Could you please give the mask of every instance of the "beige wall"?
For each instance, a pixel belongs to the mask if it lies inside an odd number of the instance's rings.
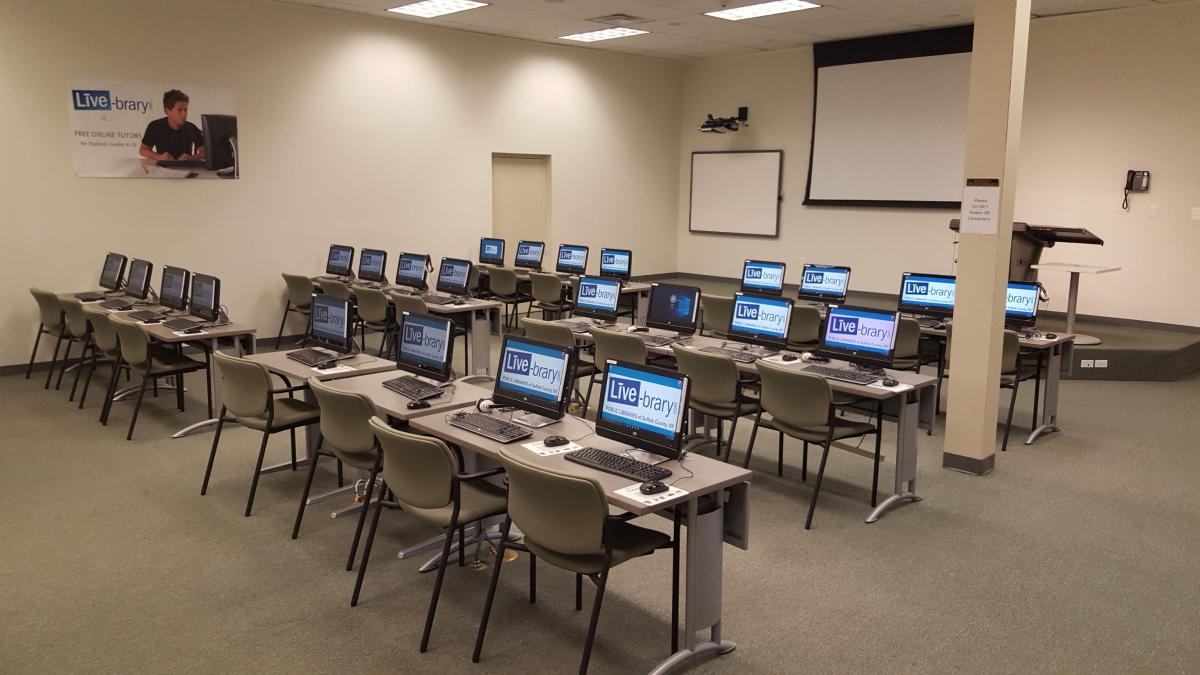
[[[1046,252],[1042,260],[1121,265],[1122,272],[1083,279],[1080,313],[1200,326],[1200,296],[1192,292],[1200,278],[1196,262],[1200,245],[1200,222],[1191,222],[1189,208],[1200,205],[1200,55],[1191,32],[1200,22],[1200,2],[1034,20],[1031,26],[1023,130],[1015,219],[1044,224],[1087,227],[1107,241],[1105,247],[1061,245]],[[680,270],[737,277],[744,257],[762,257],[787,261],[789,282],[795,282],[804,261],[852,265],[852,289],[895,293],[902,271],[951,272],[953,235],[946,229],[951,211],[802,207],[812,121],[812,50],[806,48],[688,65],[684,72],[679,194]],[[783,206],[779,239],[690,234],[686,229],[690,153],[695,150],[776,148],[785,150]],[[699,134],[694,128],[706,113],[729,114],[741,104],[751,106],[751,129],[723,135]],[[1130,213],[1119,209],[1126,168],[1152,170],[1152,192],[1132,195]],[[1041,276],[1052,296],[1051,310],[1066,310],[1067,275],[1046,273]],[[1149,218],[1149,206],[1159,205],[1159,218]]]
[[[492,152],[552,155],[551,242],[622,246],[663,254],[638,256],[636,273],[669,272],[675,267],[680,66],[646,59],[490,37],[262,0],[211,0],[198,4],[158,0],[6,0],[0,4],[0,118],[6,162],[0,163],[0,222],[8,260],[0,287],[0,365],[27,360],[37,317],[29,285],[64,291],[92,288],[107,249],[220,276],[231,315],[273,336],[282,311],[282,271],[319,273],[330,241],[403,250],[475,257],[479,237],[490,232]],[[73,174],[68,136],[66,79],[70,76],[202,84],[235,89],[243,158],[241,180],[214,182],[76,178]],[[172,46],[176,38],[218,36],[203,50]],[[181,28],[176,36],[155,40],[168,26]]]

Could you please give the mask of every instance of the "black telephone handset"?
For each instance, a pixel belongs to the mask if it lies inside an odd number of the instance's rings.
[[[1130,192],[1145,192],[1149,190],[1150,180],[1150,172],[1142,170],[1128,170],[1125,186],[1125,196],[1122,205],[1123,209],[1128,210],[1128,196]]]

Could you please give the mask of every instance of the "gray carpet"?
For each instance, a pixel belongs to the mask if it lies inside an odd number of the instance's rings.
[[[1066,382],[1060,416],[1065,431],[1028,448],[1016,441],[988,478],[967,476],[940,469],[942,435],[921,436],[919,491],[926,499],[865,526],[871,470],[869,460],[834,451],[812,532],[801,529],[810,487],[800,481],[799,448],[789,443],[785,478],[773,476],[773,433],[760,436],[752,498],[751,550],[725,549],[725,635],[740,644],[729,656],[701,661],[691,672],[1153,672],[1193,672],[1200,661],[1200,591],[1195,578],[1200,549],[1196,410],[1200,409],[1200,377],[1169,383]],[[133,443],[123,440],[131,404],[117,404],[109,428],[98,425],[99,387],[83,412],[66,403],[66,391],[43,391],[39,381],[0,377],[4,438],[0,453],[0,672],[502,672],[575,670],[586,626],[586,614],[573,611],[573,577],[542,564],[537,606],[526,602],[526,560],[505,568],[483,664],[471,665],[470,654],[488,575],[451,567],[428,654],[417,649],[433,577],[414,573],[417,562],[396,560],[395,550],[435,533],[399,512],[386,512],[360,607],[348,607],[354,576],[343,568],[354,521],[329,519],[329,503],[311,508],[299,541],[288,537],[304,472],[264,476],[252,518],[241,516],[258,438],[242,428],[226,432],[208,497],[198,495],[211,433],[171,441],[170,432],[201,417],[202,401],[192,392],[187,414],[175,413],[171,397],[146,402]],[[669,555],[660,554],[616,568],[601,620],[592,673],[645,672],[668,652]],[[287,457],[286,436],[273,440],[268,462]],[[1018,402],[1017,425],[1028,425],[1029,392]],[[316,486],[333,486],[332,471],[322,471]],[[739,431],[739,457],[748,435]],[[891,461],[881,471],[889,485]]]

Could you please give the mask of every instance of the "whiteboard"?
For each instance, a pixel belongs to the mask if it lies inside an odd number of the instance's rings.
[[[777,236],[781,195],[782,149],[756,151],[710,152],[692,152],[692,164],[689,231],[694,232],[706,232],[762,236]]]

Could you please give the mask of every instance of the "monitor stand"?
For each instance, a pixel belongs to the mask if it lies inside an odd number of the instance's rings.
[[[536,429],[544,427],[559,421],[560,420],[533,413],[527,413],[513,418],[512,422]]]
[[[643,462],[648,464],[655,465],[668,461],[667,457],[647,451],[631,447],[626,450],[624,454],[632,459]]]

